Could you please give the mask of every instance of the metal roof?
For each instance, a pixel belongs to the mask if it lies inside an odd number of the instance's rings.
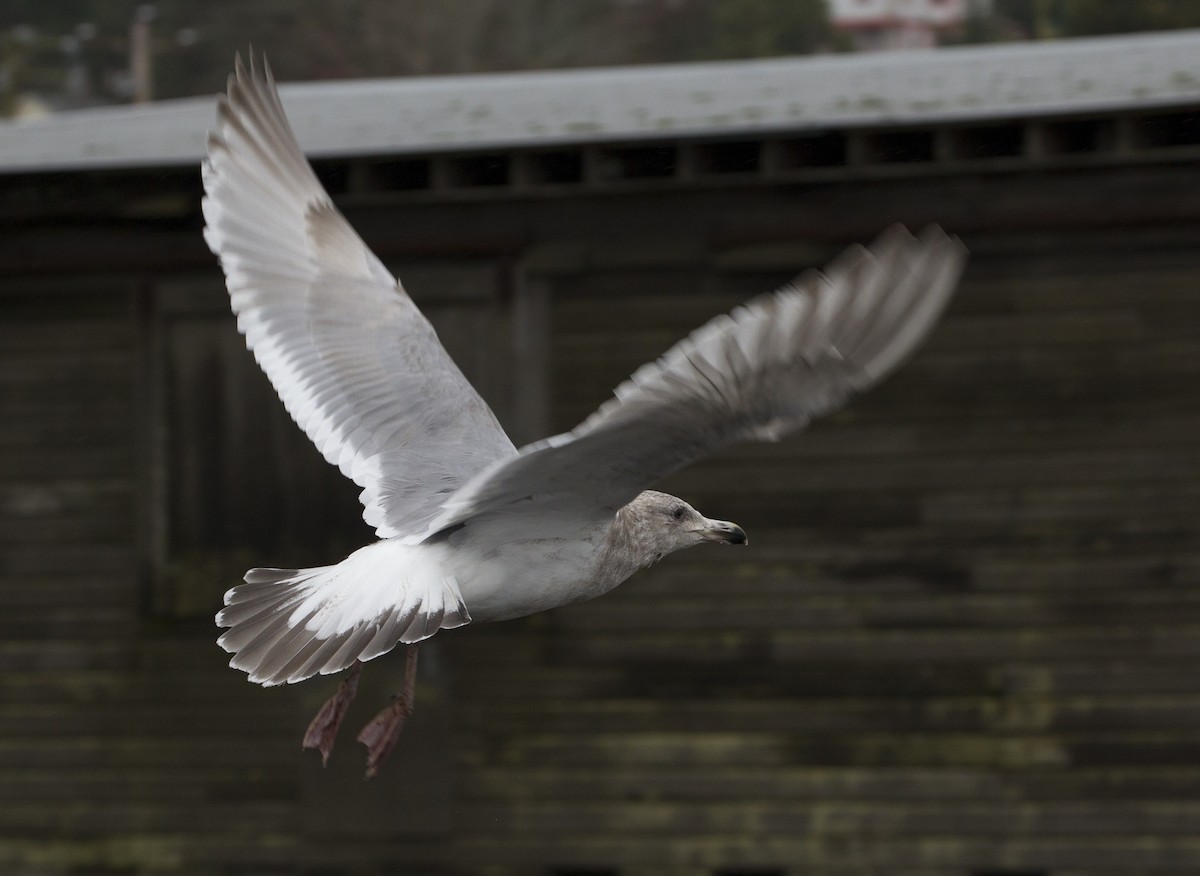
[[[281,96],[306,151],[315,157],[439,152],[671,138],[752,135],[770,132],[1038,116],[1200,103],[1200,29],[1157,34],[949,48],[924,51],[539,72],[285,84]],[[0,125],[0,172],[179,165],[199,161],[214,112],[213,98],[203,97],[132,107],[101,108]]]

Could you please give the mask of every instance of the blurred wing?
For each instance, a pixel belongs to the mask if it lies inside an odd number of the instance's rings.
[[[219,100],[217,129],[210,135],[204,167],[206,240],[222,264],[239,329],[291,415],[326,458],[362,488],[365,520],[384,538],[421,531],[466,479],[516,451],[493,415],[441,346],[431,325],[332,204],[297,145],[266,64],[246,70],[239,58],[226,95]]]
[[[532,499],[562,506],[565,501],[614,511],[660,479],[694,461],[741,440],[773,441],[804,427],[813,418],[832,411],[894,369],[928,333],[949,300],[965,261],[965,248],[938,228],[927,229],[919,239],[898,226],[885,233],[871,248],[849,249],[823,273],[809,272],[793,284],[710,321],[616,388],[614,397],[572,431],[525,447],[518,456],[498,462],[477,476],[448,501],[445,513],[430,523],[430,534],[481,514]]]

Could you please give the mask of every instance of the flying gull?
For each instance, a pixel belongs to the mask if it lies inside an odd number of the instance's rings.
[[[362,488],[363,517],[380,538],[333,565],[304,569],[253,569],[224,596],[219,643],[253,682],[270,686],[351,670],[309,727],[303,743],[329,757],[338,727],[355,692],[362,664],[403,644],[407,651],[403,690],[358,736],[368,749],[368,776],[378,771],[412,709],[417,644],[443,629],[519,617],[599,596],[674,551],[703,543],[746,544],[746,533],[734,523],[709,518],[681,499],[646,488],[678,469],[739,441],[776,441],[844,403],[895,368],[929,332],[952,294],[966,257],[961,243],[933,227],[916,236],[893,227],[870,246],[849,249],[828,267],[710,321],[618,386],[613,397],[571,431],[517,449],[441,345],[430,323],[334,206],[294,139],[265,60],[245,66],[238,57],[203,163],[205,237],[223,269],[239,331],[295,421],[329,461]]]

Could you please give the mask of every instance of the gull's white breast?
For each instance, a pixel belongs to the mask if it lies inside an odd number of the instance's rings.
[[[598,596],[620,583],[598,572],[612,518],[572,523],[560,521],[558,526],[531,528],[523,515],[483,515],[439,545],[429,545],[431,549],[443,548],[442,561],[456,580],[473,622],[484,622],[511,619]],[[529,532],[542,532],[533,538]]]

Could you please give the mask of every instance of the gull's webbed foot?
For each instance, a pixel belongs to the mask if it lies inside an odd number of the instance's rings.
[[[357,661],[350,668],[347,676],[343,679],[334,695],[324,703],[308,727],[302,743],[304,749],[318,749],[322,755],[323,766],[327,764],[333,749],[337,733],[349,706],[357,691],[359,679],[362,671],[362,663]]]
[[[417,660],[417,645],[407,645],[404,689],[393,697],[393,701],[364,726],[356,738],[367,747],[367,767],[365,777],[371,779],[377,775],[380,767],[394,748],[406,721],[413,711]]]

